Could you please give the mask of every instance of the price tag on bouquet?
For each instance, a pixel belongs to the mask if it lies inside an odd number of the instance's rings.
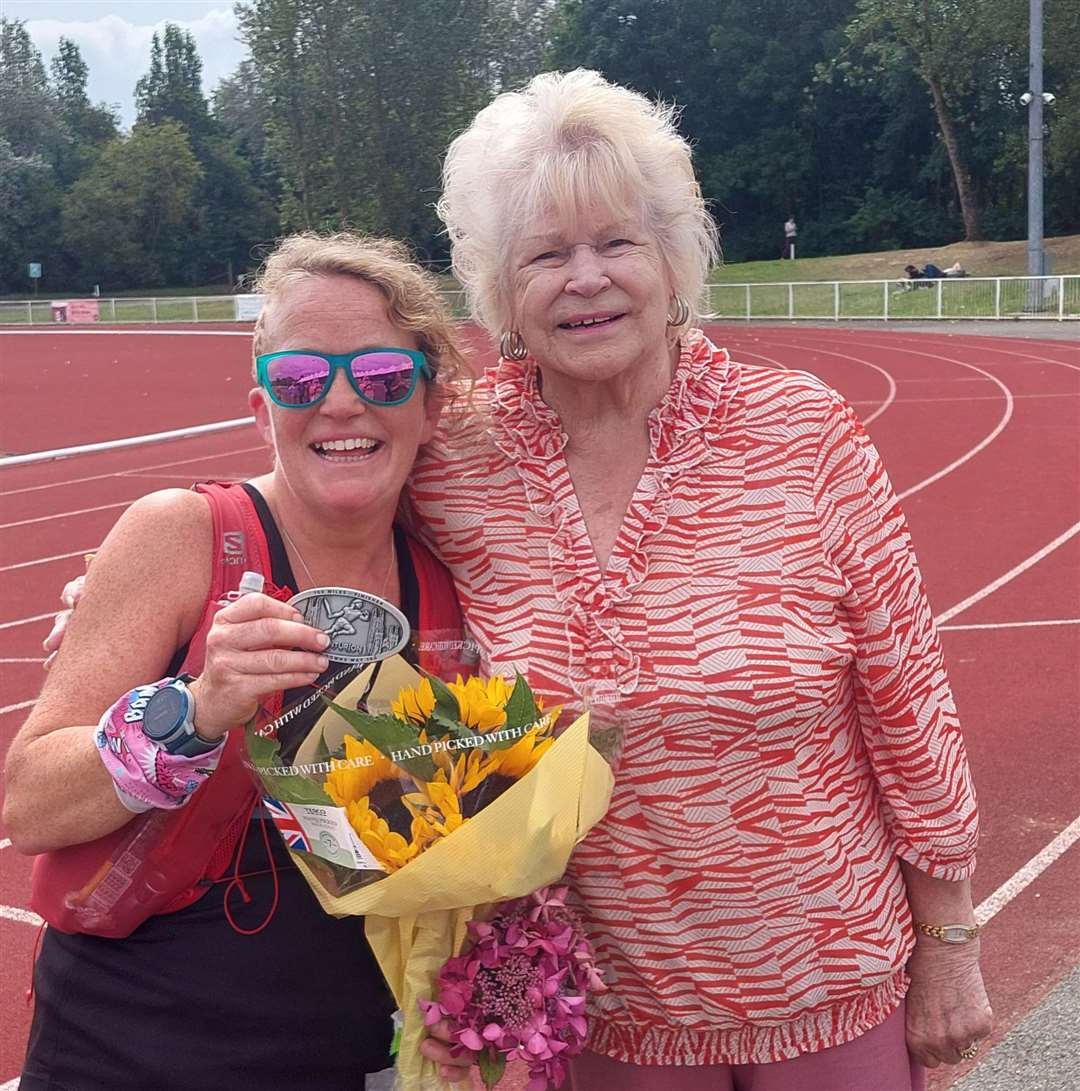
[[[357,665],[376,662],[389,658],[405,647],[410,637],[410,625],[403,613],[387,601],[365,592],[343,587],[317,587],[300,593],[289,600],[289,604],[301,612],[308,624],[323,631],[331,640],[324,653],[332,662]]]

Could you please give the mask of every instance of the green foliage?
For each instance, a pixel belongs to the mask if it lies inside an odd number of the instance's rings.
[[[86,174],[75,183],[63,200],[63,231],[66,240],[92,281],[134,281],[150,285],[189,279],[186,239],[201,232],[205,213],[197,201],[198,187],[205,174],[193,154],[187,132],[177,122],[167,121],[159,125],[138,122],[130,137],[120,137],[105,145]]]
[[[46,276],[56,275],[50,264],[51,241],[59,232],[59,191],[53,169],[40,155],[17,156],[7,141],[0,136],[0,292],[30,289],[30,282],[27,278],[27,262],[42,261]]]
[[[202,138],[211,128],[208,104],[202,92],[202,66],[192,34],[173,24],[167,22],[161,36],[156,31],[152,37],[150,71],[138,80],[135,89],[135,101],[139,120],[153,125],[170,119],[184,125],[193,138]]]
[[[26,289],[25,262],[41,259],[51,291],[229,281],[253,268],[258,250],[286,230],[351,228],[407,238],[422,258],[445,260],[448,245],[434,214],[443,153],[449,141],[496,92],[522,84],[540,69],[583,66],[682,107],[680,127],[694,145],[697,174],[722,231],[726,259],[773,258],[779,253],[784,218],[796,215],[800,255],[935,244],[962,236],[1018,237],[1025,233],[1027,114],[1017,101],[1027,84],[1027,0],[457,0],[242,0],[237,10],[249,56],[207,101],[202,88],[202,65],[191,33],[169,23],[152,38],[148,67],[135,85],[139,119],[132,134],[120,137],[114,111],[87,98],[87,66],[75,44],[62,38],[48,73],[22,21],[0,18],[0,291]],[[1045,111],[1046,230],[1058,234],[1080,231],[1080,28],[1075,1],[1046,4],[1046,87],[1058,97]]]
[[[418,779],[429,781],[435,777],[436,765],[429,756],[422,754],[411,757],[400,758],[401,751],[420,746],[419,730],[416,726],[388,714],[374,715],[343,707],[324,697],[325,704],[349,724],[358,737],[369,742],[389,760]]]
[[[293,804],[308,804],[326,806],[334,806],[333,801],[315,780],[309,777],[293,775],[285,771],[280,758],[279,745],[276,740],[257,735],[253,730],[247,730],[245,740],[249,760],[256,770],[266,793],[281,802]]]

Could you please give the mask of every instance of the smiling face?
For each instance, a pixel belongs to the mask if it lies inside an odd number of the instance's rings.
[[[512,289],[514,320],[526,345],[543,370],[582,382],[601,381],[632,372],[665,368],[670,357],[666,322],[673,291],[656,243],[636,218],[601,210],[572,219],[552,213],[538,218],[512,246]]]
[[[274,489],[285,489],[309,508],[328,517],[393,512],[420,445],[431,438],[438,418],[438,401],[421,378],[412,397],[402,405],[383,407],[369,406],[357,396],[343,373],[338,372],[326,397],[312,408],[285,408],[274,405],[260,387],[248,396],[262,437],[275,452]],[[290,285],[273,300],[261,347],[266,353],[299,348],[331,354],[378,347],[418,348],[415,336],[394,326],[382,292],[359,278],[344,275],[306,276]]]

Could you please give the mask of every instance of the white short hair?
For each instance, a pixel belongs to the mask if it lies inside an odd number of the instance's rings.
[[[674,293],[683,296],[696,316],[709,271],[720,253],[715,225],[706,208],[692,168],[690,144],[676,131],[677,109],[605,80],[596,72],[579,69],[566,73],[546,73],[535,77],[523,90],[498,95],[450,145],[443,170],[443,193],[436,208],[450,235],[454,273],[467,292],[474,318],[495,335],[509,328],[512,314],[510,268],[505,255],[522,230],[550,209],[574,217],[599,207],[637,216],[657,244]]]

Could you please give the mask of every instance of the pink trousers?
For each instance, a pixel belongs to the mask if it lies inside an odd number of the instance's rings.
[[[925,1069],[911,1058],[906,1048],[904,1003],[885,1022],[848,1043],[789,1060],[762,1064],[699,1066],[640,1066],[625,1064],[588,1052],[570,1062],[571,1091],[925,1091]]]

